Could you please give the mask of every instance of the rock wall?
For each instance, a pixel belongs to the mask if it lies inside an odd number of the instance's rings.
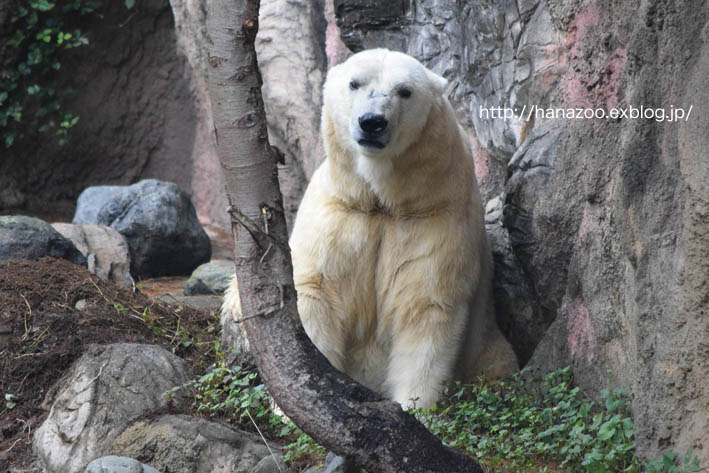
[[[707,101],[709,10],[692,2],[649,0],[614,2],[570,0],[489,1],[411,0],[384,6],[361,0],[334,0],[344,41],[353,49],[384,46],[408,52],[451,80],[449,94],[461,119],[477,144],[476,168],[486,199],[497,197],[501,211],[490,205],[489,221],[496,263],[496,295],[501,323],[516,343],[521,359],[536,369],[549,370],[572,363],[577,381],[585,392],[595,397],[603,387],[620,386],[632,390],[639,454],[653,456],[670,447],[682,452],[692,445],[704,464],[709,460],[709,387],[709,317],[709,178]],[[530,120],[481,114],[480,107],[512,107],[519,113],[532,107],[590,108],[639,107],[694,109],[687,121],[669,122],[650,119],[553,119],[543,115]]]

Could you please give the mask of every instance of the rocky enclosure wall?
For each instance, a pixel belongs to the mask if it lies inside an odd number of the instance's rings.
[[[127,10],[123,2],[105,2],[101,17],[95,15],[83,29],[89,32],[90,44],[65,52],[57,79],[58,84],[72,85],[80,93],[68,101],[65,107],[81,116],[72,131],[71,143],[59,148],[54,138],[42,135],[33,136],[30,132],[27,141],[0,151],[0,210],[15,209],[71,217],[76,196],[86,187],[93,184],[127,184],[146,177],[158,177],[175,182],[189,193],[193,185],[193,162],[191,154],[198,122],[186,61],[177,54],[174,22],[171,10],[166,0],[141,0],[131,10]],[[0,36],[13,33],[9,27]]]
[[[709,57],[708,7],[687,1],[640,0],[625,2],[566,0],[523,0],[458,2],[450,0],[407,0],[383,7],[363,0],[334,0],[345,43],[355,50],[383,45],[408,52],[451,80],[449,92],[460,118],[477,144],[476,169],[486,198],[498,197],[502,215],[489,218],[497,267],[496,296],[502,323],[516,344],[522,359],[543,372],[572,363],[577,382],[586,393],[595,397],[601,388],[621,386],[632,390],[639,454],[652,456],[670,447],[683,452],[692,444],[705,465],[709,459],[709,317],[709,171],[707,121]],[[480,117],[480,107],[533,107],[603,108],[624,107],[694,107],[690,120],[672,123],[638,119],[526,120]]]

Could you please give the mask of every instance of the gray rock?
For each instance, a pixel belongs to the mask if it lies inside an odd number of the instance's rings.
[[[130,250],[132,276],[139,278],[188,274],[200,264],[209,261],[211,252],[209,239],[199,222],[194,208],[188,196],[174,184],[151,179],[129,186],[96,186],[85,189],[79,197],[73,223],[90,223],[109,226],[121,233],[127,240]]]
[[[328,452],[322,471],[322,473],[347,473],[347,464],[346,460],[342,457],[337,455],[332,452]]]
[[[278,453],[274,453],[273,455],[270,454],[260,460],[258,464],[254,468],[250,473],[287,473],[289,469],[286,464],[282,455]]]
[[[332,452],[328,452],[322,468],[314,467],[309,468],[305,473],[357,473],[359,470],[350,465],[343,457],[339,456]]]
[[[159,470],[174,473],[228,472],[239,473],[251,473],[263,458],[269,455],[269,450],[257,436],[235,430],[224,424],[184,415],[164,415],[153,419],[135,422],[115,439],[109,449],[112,454],[129,456],[149,463]],[[276,452],[278,447],[270,446]]]
[[[81,312],[89,308],[89,304],[87,300],[85,299],[81,299],[77,301],[75,305],[75,309]]]
[[[229,260],[213,260],[208,263],[202,264],[194,271],[185,285],[184,292],[185,296],[206,295],[223,295],[235,273],[235,269],[234,262]]]
[[[92,461],[88,464],[84,473],[160,473],[159,471],[149,466],[130,458],[115,456],[105,456]]]
[[[134,284],[130,274],[130,257],[128,245],[126,239],[114,229],[103,225],[83,224],[53,223],[52,227],[65,237],[71,240],[80,252],[86,257],[89,271],[104,279],[125,287],[130,287]]]
[[[184,362],[168,351],[158,346],[134,344],[116,344],[101,347],[95,346],[73,364],[65,376],[56,384],[47,400],[51,407],[48,417],[33,436],[33,448],[45,471],[49,473],[71,473],[83,470],[90,461],[106,453],[105,449],[132,420],[172,403],[187,402],[184,393],[176,392],[171,399],[166,393],[171,388],[184,385],[188,379]]]
[[[47,256],[65,259],[77,265],[86,266],[87,262],[84,256],[71,241],[63,236],[47,223],[39,219],[25,216],[0,216],[0,261],[11,259],[27,259],[32,260]]]
[[[495,263],[495,278],[493,283],[496,294],[496,306],[503,330],[513,342],[523,364],[531,357],[533,351],[556,316],[565,287],[566,270],[573,240],[557,237],[559,231],[575,232],[560,219],[567,214],[561,206],[572,207],[574,199],[561,202],[555,207],[543,207],[533,203],[554,191],[548,187],[553,168],[560,134],[564,127],[552,122],[538,125],[510,160],[509,175],[505,188],[505,201],[500,222],[491,226],[493,256]],[[556,230],[543,239],[540,235],[550,229]]]

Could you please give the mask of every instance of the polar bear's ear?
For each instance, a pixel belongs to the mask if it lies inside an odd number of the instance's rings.
[[[433,83],[436,88],[436,91],[441,95],[445,93],[446,88],[448,84],[448,80],[441,76],[435,73],[428,69],[426,69],[429,80]]]

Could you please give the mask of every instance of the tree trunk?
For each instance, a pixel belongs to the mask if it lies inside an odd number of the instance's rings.
[[[275,401],[299,427],[325,446],[373,473],[460,472],[482,472],[477,463],[468,456],[446,447],[412,416],[404,412],[399,405],[386,400],[337,371],[311,343],[299,322],[281,193],[279,187],[275,154],[269,145],[254,43],[258,25],[258,1],[234,0],[209,0],[207,25],[210,38],[208,85],[213,112],[219,157],[223,166],[235,240],[236,272],[239,284],[245,328],[262,377]]]

